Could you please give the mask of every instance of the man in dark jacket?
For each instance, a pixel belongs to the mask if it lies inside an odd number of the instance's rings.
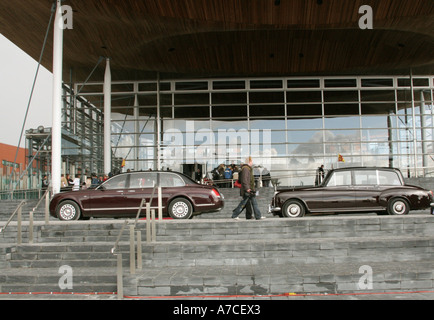
[[[262,216],[260,210],[258,206],[256,198],[255,183],[252,166],[253,163],[251,157],[249,157],[246,162],[249,164],[243,164],[241,171],[241,185],[240,194],[243,198],[237,207],[233,211],[232,218],[239,220],[238,216],[242,211],[249,200],[252,205],[255,217],[257,220],[266,218]]]

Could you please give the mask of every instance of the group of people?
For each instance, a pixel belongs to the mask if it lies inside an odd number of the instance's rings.
[[[96,174],[92,173],[92,175],[87,177],[85,181],[82,181],[81,176],[80,174],[76,174],[73,178],[71,175],[67,174],[66,175],[62,174],[61,177],[61,190],[64,191],[69,190],[76,191],[82,189],[90,188],[94,188],[96,187],[103,182],[108,179],[108,176],[106,175],[98,177]]]

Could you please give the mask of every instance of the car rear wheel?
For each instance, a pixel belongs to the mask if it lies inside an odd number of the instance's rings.
[[[391,199],[388,204],[388,214],[391,215],[405,215],[409,213],[409,205],[407,201],[403,199],[399,198],[394,198],[396,199]]]
[[[59,204],[56,210],[57,216],[60,220],[68,221],[77,220],[80,218],[81,212],[80,208],[76,202],[67,200],[68,201],[64,201]]]
[[[305,214],[305,208],[303,204],[300,201],[296,200],[288,200],[284,205],[282,211],[283,216],[285,217],[294,218],[303,217]]]
[[[181,198],[175,198],[169,205],[168,210],[169,215],[174,219],[189,219],[192,217],[193,213],[193,208],[191,204],[188,200]]]

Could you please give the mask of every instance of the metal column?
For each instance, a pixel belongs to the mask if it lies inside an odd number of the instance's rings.
[[[61,9],[61,0],[57,0],[57,6],[54,26],[53,49],[53,80],[52,123],[52,166],[51,175],[53,191],[53,195],[60,192],[61,176],[61,128],[62,106],[62,77],[63,65],[62,67],[63,59],[63,21]]]
[[[111,161],[112,163],[111,154],[111,77],[110,64],[110,60],[108,57],[106,60],[106,65],[104,81],[104,173],[107,174],[111,171]]]

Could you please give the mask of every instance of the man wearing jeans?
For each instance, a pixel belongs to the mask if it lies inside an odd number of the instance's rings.
[[[255,217],[258,220],[266,218],[262,216],[258,206],[256,198],[255,185],[252,166],[253,162],[250,156],[246,161],[248,164],[243,165],[240,173],[241,175],[241,187],[240,194],[243,198],[237,207],[233,211],[232,219],[239,220],[238,216],[242,211],[249,200],[252,205]]]

